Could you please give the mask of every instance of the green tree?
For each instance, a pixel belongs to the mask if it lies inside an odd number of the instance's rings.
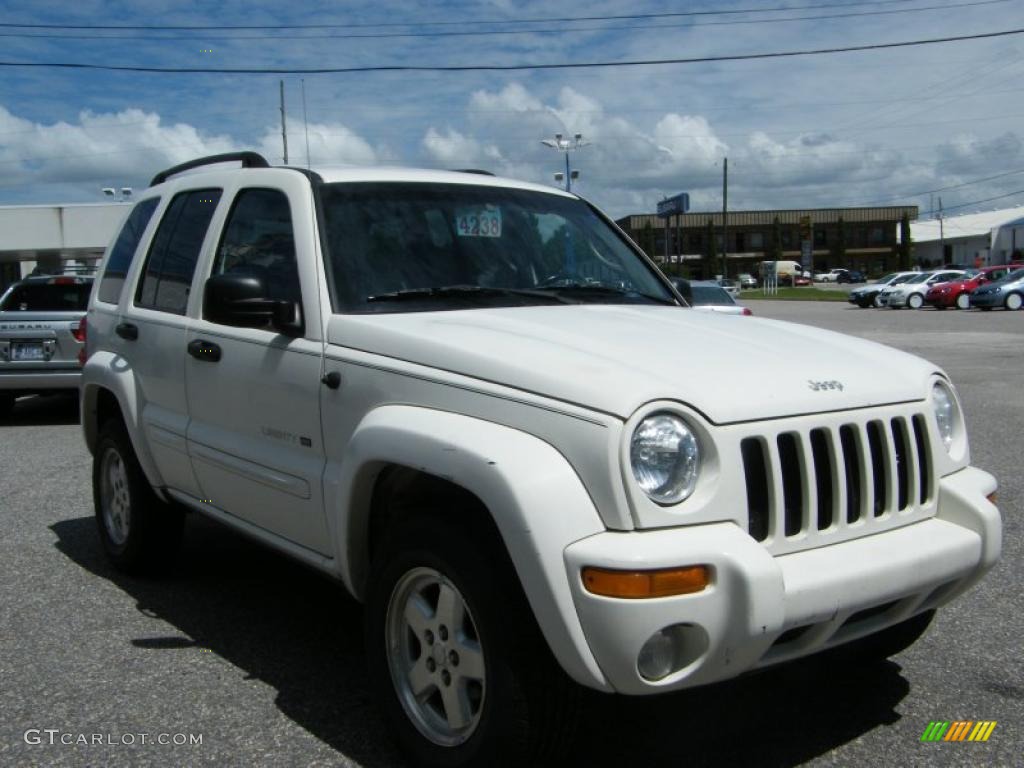
[[[909,214],[905,212],[902,217],[900,223],[900,242],[898,245],[898,257],[900,270],[906,271],[911,268],[911,264],[913,248],[910,226]]]
[[[781,260],[783,256],[782,233],[782,228],[780,220],[777,215],[773,221],[770,245],[767,255],[768,260],[776,261]]]
[[[832,268],[844,268],[848,266],[846,262],[846,253],[847,239],[845,223],[843,218],[839,217],[837,224],[836,239],[832,249],[833,264]]]
[[[712,219],[708,218],[706,225],[705,236],[705,244],[702,268],[705,279],[712,279],[716,273],[716,269],[718,258],[716,239],[716,231]]]

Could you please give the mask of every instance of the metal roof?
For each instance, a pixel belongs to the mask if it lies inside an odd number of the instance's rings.
[[[917,218],[918,206],[893,206],[889,207],[797,209],[741,211],[728,211],[728,226],[772,226],[777,216],[781,224],[799,225],[802,217],[810,217],[812,224],[835,224],[841,218],[847,223],[899,222],[905,214],[912,220]],[[677,222],[685,227],[706,226],[708,219],[715,226],[722,226],[722,211],[712,212],[693,212],[671,217],[669,226],[675,226]],[[618,225],[640,230],[649,220],[653,228],[664,227],[664,220],[653,214],[634,214],[618,220]]]

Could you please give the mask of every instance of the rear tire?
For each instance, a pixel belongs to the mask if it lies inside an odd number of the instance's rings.
[[[921,308],[924,302],[923,297],[919,294],[914,293],[910,295],[907,300],[907,306],[912,309],[916,310]]]
[[[398,520],[375,555],[371,570],[366,615],[366,649],[371,688],[394,733],[397,742],[413,764],[451,768],[473,765],[528,766],[568,747],[575,727],[581,689],[565,675],[553,658],[537,626],[510,562],[501,547],[440,515],[428,513]]]
[[[6,420],[10,415],[13,409],[16,399],[14,395],[3,393],[5,394],[0,394],[0,420]]]
[[[1019,310],[1024,302],[1020,294],[1012,293],[1005,298],[1004,305],[1007,310],[1015,311]]]
[[[133,574],[154,573],[164,569],[172,562],[180,546],[183,531],[184,515],[180,508],[166,504],[156,497],[140,466],[123,423],[118,420],[109,420],[100,428],[93,456],[93,490],[95,513],[100,539],[110,561],[120,570]]]
[[[958,295],[956,299],[956,308],[962,310],[966,310],[970,308],[970,298],[968,293],[964,292]]]

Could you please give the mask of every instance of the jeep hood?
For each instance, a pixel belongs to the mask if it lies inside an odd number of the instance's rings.
[[[625,418],[646,402],[665,399],[684,402],[719,424],[922,400],[928,392],[928,377],[938,369],[922,359],[876,343],[807,326],[750,317],[698,312],[674,307],[619,305],[567,305],[361,315],[335,315],[328,325],[328,341],[332,344],[443,370],[564,401]],[[842,386],[816,386],[817,382],[835,382]]]

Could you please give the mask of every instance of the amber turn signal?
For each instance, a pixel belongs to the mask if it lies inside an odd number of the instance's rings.
[[[986,496],[987,500],[993,505],[997,505],[997,492],[992,492]]]
[[[626,599],[636,599],[653,598],[695,593],[701,591],[708,585],[710,578],[709,567],[701,565],[653,570],[636,571],[612,570],[586,566],[581,573],[585,590],[597,595]]]

